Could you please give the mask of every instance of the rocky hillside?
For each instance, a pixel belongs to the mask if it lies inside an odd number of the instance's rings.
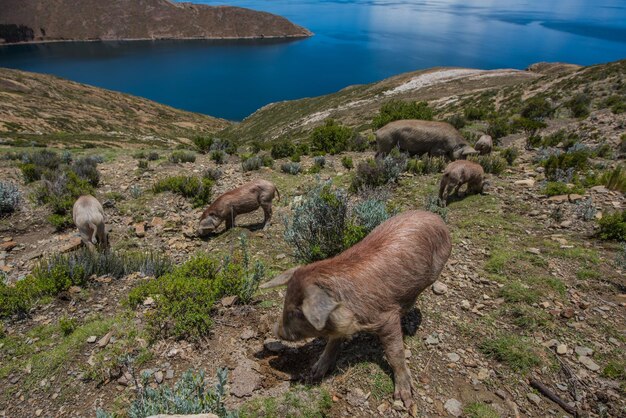
[[[277,15],[242,8],[225,6],[211,6],[188,3],[177,3],[166,0],[89,0],[77,2],[68,0],[53,0],[42,2],[38,0],[3,0],[0,10],[0,36],[6,43],[44,41],[91,40],[181,39],[281,38],[304,37],[312,35],[309,31]]]
[[[436,68],[403,74],[371,84],[351,86],[329,95],[270,104],[260,109],[240,123],[232,126],[224,132],[224,136],[231,136],[245,142],[257,140],[274,142],[286,139],[298,141],[306,140],[314,128],[323,124],[327,118],[332,118],[366,135],[372,132],[370,123],[384,103],[395,100],[408,101],[427,101],[435,110],[436,119],[445,119],[455,114],[463,114],[464,108],[473,105],[496,111],[503,117],[515,115],[522,101],[534,96],[550,98],[561,106],[567,99],[584,90],[598,110],[609,108],[603,103],[614,89],[623,102],[624,88],[616,87],[612,83],[620,83],[626,71],[626,60],[612,63],[586,67],[565,64],[537,64],[524,71],[518,70],[484,70],[457,68]]]
[[[230,124],[225,120],[179,110],[145,99],[77,83],[52,76],[0,68],[0,137],[6,143],[40,142],[46,144],[82,145],[89,143],[100,146],[139,146],[143,144],[162,146],[184,142],[196,135],[217,132]]]

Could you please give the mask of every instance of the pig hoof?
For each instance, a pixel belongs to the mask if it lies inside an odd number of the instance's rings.
[[[409,387],[408,389],[397,389],[394,393],[394,399],[402,401],[407,410],[411,411],[413,405],[415,405],[413,398],[412,391]]]
[[[320,361],[318,360],[314,365],[311,371],[309,376],[310,380],[314,382],[319,381],[325,376],[329,368],[329,366],[326,362]]]

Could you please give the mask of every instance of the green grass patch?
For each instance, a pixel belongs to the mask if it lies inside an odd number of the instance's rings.
[[[527,339],[511,334],[500,334],[502,335],[484,340],[480,345],[481,351],[488,356],[506,365],[514,371],[525,374],[533,368],[542,364],[541,360],[537,354],[535,348]]]
[[[184,197],[191,199],[194,207],[200,207],[207,204],[211,201],[212,189],[214,182],[208,178],[204,177],[188,176],[181,175],[179,176],[173,176],[162,179],[158,181],[154,184],[152,189],[155,194],[167,191],[178,194]]]
[[[480,402],[475,402],[466,406],[463,411],[465,417],[470,418],[500,418],[499,414],[494,408],[487,404]]]
[[[330,412],[332,407],[332,399],[330,394],[326,389],[318,387],[314,388],[303,386],[295,386],[283,395],[277,398],[257,398],[250,401],[243,405],[239,411],[240,418],[258,418],[262,417],[267,418],[316,418],[330,416]]]

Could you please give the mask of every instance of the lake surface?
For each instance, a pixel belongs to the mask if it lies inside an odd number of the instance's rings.
[[[8,46],[0,47],[0,66],[53,74],[84,83],[141,96],[179,108],[234,120],[240,120],[269,102],[321,95],[354,84],[373,82],[399,73],[437,66],[458,66],[487,69],[502,68],[523,68],[538,61],[559,61],[587,65],[626,58],[626,0],[430,0],[414,1],[392,0],[233,0],[228,2],[210,1],[195,1],[212,5],[229,4],[277,13],[315,32],[315,37],[289,42],[265,41],[160,41],[72,43]]]

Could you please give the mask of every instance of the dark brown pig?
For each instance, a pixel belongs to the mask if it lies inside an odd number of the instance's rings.
[[[406,364],[401,325],[401,317],[412,309],[419,294],[437,280],[451,252],[451,241],[448,228],[439,216],[430,212],[408,211],[393,217],[377,227],[360,242],[335,257],[291,269],[260,287],[267,288],[287,284],[287,288],[282,316],[273,330],[279,338],[291,341],[311,337],[324,337],[328,339],[324,352],[312,368],[311,377],[316,380],[325,375],[335,362],[342,341],[353,334],[363,331],[378,334],[387,358],[394,372],[395,384],[394,399],[401,399],[407,408],[414,404],[410,372]]]
[[[274,183],[261,179],[256,179],[237,188],[223,194],[219,197],[205,210],[201,216],[197,233],[201,236],[206,235],[216,230],[219,225],[226,220],[226,229],[233,227],[235,223],[235,217],[240,214],[252,212],[262,207],[264,214],[264,228],[270,222],[272,214],[272,201],[276,193],[280,199],[280,196]]]
[[[451,162],[445,169],[440,183],[439,196],[440,201],[445,204],[451,191],[456,195],[463,184],[467,184],[467,193],[482,193],[485,182],[484,179],[484,171],[481,165],[472,161],[462,160]]]

